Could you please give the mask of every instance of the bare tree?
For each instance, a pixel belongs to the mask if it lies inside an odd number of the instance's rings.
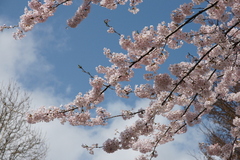
[[[44,143],[44,138],[39,131],[34,130],[25,120],[25,115],[29,108],[29,96],[20,92],[19,88],[17,87],[15,83],[10,83],[6,86],[2,85],[0,89],[0,160],[37,160],[42,159],[46,156],[47,150],[47,146],[45,142]]]
[[[220,159],[215,156],[216,157],[214,157],[208,154],[207,149],[209,145],[218,143],[221,146],[223,146],[234,141],[234,139],[231,135],[231,131],[230,133],[232,127],[236,127],[233,124],[233,120],[235,117],[239,117],[240,116],[235,114],[235,110],[240,104],[240,102],[228,102],[223,99],[218,99],[214,104],[213,108],[210,112],[206,117],[206,118],[210,123],[205,124],[204,122],[201,126],[202,133],[203,131],[204,135],[205,133],[206,143],[200,143],[199,146],[200,151],[202,152],[205,158],[205,159],[210,160]],[[239,160],[240,158],[240,148],[236,146],[234,154],[232,158],[233,159]],[[235,87],[231,88],[231,92],[235,93],[240,91],[240,83],[238,83]],[[235,142],[238,143],[240,142]]]

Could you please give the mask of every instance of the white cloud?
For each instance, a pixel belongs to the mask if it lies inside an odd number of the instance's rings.
[[[66,94],[69,94],[70,93],[72,89],[71,85],[68,85],[66,89]]]
[[[17,40],[13,39],[12,34],[12,30],[4,30],[4,31],[0,33],[0,66],[1,80],[3,81],[7,81],[10,79],[20,79],[23,81],[29,82],[29,80],[35,78],[35,79],[40,77],[47,73],[51,70],[53,66],[45,61],[45,59],[40,55],[39,54],[37,49],[39,47],[32,35],[30,34],[25,38],[21,40]]]

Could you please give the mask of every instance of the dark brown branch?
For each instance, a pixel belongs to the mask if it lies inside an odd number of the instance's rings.
[[[133,62],[131,62],[132,64],[128,67],[130,68],[135,64],[140,61],[145,57],[151,53],[155,48],[156,47],[152,47],[148,52],[143,55],[137,60]]]
[[[208,49],[208,53],[207,51],[197,62],[186,74],[186,75],[181,78],[181,79],[175,86],[171,91],[169,94],[162,103],[162,105],[164,105],[168,99],[173,93],[176,89],[184,80],[187,76],[189,76],[192,71],[194,71],[194,70],[201,61],[215,48],[219,45],[217,44],[215,44],[209,51]]]
[[[198,94],[197,92],[189,104],[186,108],[181,116],[182,118],[184,116],[190,107],[191,105],[194,101],[198,95]]]
[[[93,80],[94,76],[92,76],[90,72],[86,71],[81,65],[78,65],[78,69],[79,67],[82,71],[83,72],[87,74],[88,74]]]
[[[232,160],[233,152],[234,145],[237,140],[238,137],[235,137],[232,143],[232,147],[230,155],[228,159],[228,160]]]
[[[208,7],[207,7],[200,11],[196,14],[191,17],[186,21],[178,27],[172,32],[168,35],[164,38],[167,39],[172,35],[182,28],[184,26],[189,23],[193,20],[199,15],[211,8],[215,6],[218,2],[217,0],[216,2],[211,5]]]
[[[107,23],[111,20],[105,19],[104,22],[105,23],[107,27],[111,28],[112,27],[113,29],[113,32],[120,36],[122,35],[114,29],[114,28]]]

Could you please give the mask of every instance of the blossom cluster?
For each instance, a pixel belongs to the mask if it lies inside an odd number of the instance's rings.
[[[32,0],[28,2],[28,6],[30,9],[30,10],[26,7],[25,6],[24,13],[20,18],[19,27],[19,31],[14,35],[18,35],[19,38],[21,38],[21,35],[24,33],[22,32],[27,32],[31,30],[37,23],[41,23],[45,22],[48,18],[48,17],[53,16],[55,11],[56,11],[56,5],[55,1],[47,0],[45,0],[43,4],[37,0]],[[17,36],[16,37],[17,39]]]
[[[90,12],[91,7],[90,2],[91,4],[91,0],[84,0],[83,4],[78,8],[74,16],[75,17],[73,17],[67,21],[68,27],[69,25],[72,29],[73,28],[77,27],[78,24],[87,17]]]
[[[28,2],[28,7],[25,7],[24,12],[24,14],[20,17],[20,21],[18,25],[14,27],[10,26],[5,26],[7,25],[0,26],[0,31],[3,31],[4,29],[8,29],[17,27],[17,32],[13,33],[13,37],[16,39],[20,39],[24,37],[24,32],[26,32],[31,31],[36,24],[45,22],[49,17],[53,16],[56,11],[58,6],[63,5],[68,6],[72,4],[74,2],[71,0],[44,0],[44,3],[38,0],[32,0]],[[128,0],[83,0],[83,2],[78,8],[73,17],[67,20],[67,25],[72,28],[74,28],[86,18],[90,12],[92,2],[94,4],[98,4],[101,6],[112,10],[117,8],[117,5],[125,5]],[[140,0],[130,0],[129,4],[131,8],[129,11],[135,14],[140,10],[136,7],[136,6],[144,1]]]

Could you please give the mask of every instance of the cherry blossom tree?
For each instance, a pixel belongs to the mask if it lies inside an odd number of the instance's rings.
[[[131,36],[126,36],[119,33],[109,25],[109,20],[104,21],[109,28],[108,32],[120,35],[119,43],[125,53],[116,53],[105,47],[104,52],[112,66],[97,66],[96,71],[104,76],[95,75],[91,77],[89,82],[92,88],[86,93],[79,93],[73,102],[60,107],[53,106],[48,108],[42,107],[35,111],[28,114],[28,123],[49,122],[55,119],[59,119],[63,123],[68,122],[74,126],[84,125],[85,126],[106,125],[113,118],[122,117],[124,121],[138,115],[138,120],[128,126],[115,137],[110,137],[101,145],[95,144],[91,146],[83,145],[83,147],[87,149],[92,153],[94,148],[101,148],[108,153],[112,153],[123,149],[127,150],[130,149],[138,151],[141,153],[135,160],[141,160],[152,159],[158,156],[156,149],[158,146],[174,140],[174,135],[186,133],[189,126],[193,126],[200,123],[203,116],[208,114],[212,109],[214,104],[217,100],[222,99],[227,102],[240,102],[240,92],[232,92],[231,88],[237,85],[240,79],[240,62],[239,58],[240,48],[240,0],[192,0],[192,2],[182,4],[170,14],[172,21],[168,23],[161,22],[156,26],[147,26],[143,28],[141,32],[133,31]],[[14,33],[14,38],[19,39],[24,37],[24,33],[33,29],[35,25],[46,21],[50,16],[54,16],[54,13],[60,5],[70,5],[75,1],[69,0],[44,0],[43,3],[37,0],[30,0],[18,25],[14,26],[9,26],[3,25],[0,30],[15,28],[18,30]],[[144,108],[135,111],[129,110],[123,110],[121,114],[117,115],[112,115],[106,109],[99,106],[104,99],[104,93],[112,88],[120,98],[130,98],[134,96],[150,100],[149,105]],[[223,159],[234,159],[235,149],[240,145],[238,142],[240,134],[240,106],[237,106],[234,112],[233,126],[231,128],[232,141],[222,146],[216,143],[209,146],[206,149],[209,155],[219,156]],[[118,5],[124,5],[128,3],[128,0],[84,0],[82,5],[78,9],[73,17],[67,21],[68,26],[74,28],[83,20],[87,17],[92,5],[98,5],[112,10],[117,8]],[[196,47],[197,53],[192,57],[190,62],[181,62],[169,65],[169,73],[159,73],[159,68],[168,58],[170,49],[179,49],[188,45],[192,45]],[[131,81],[134,76],[134,71],[141,68],[144,68],[143,76],[146,82],[139,85],[131,86],[123,82]],[[129,11],[135,14],[140,10],[136,7],[144,0],[129,0],[130,7]],[[156,118],[163,116],[169,120],[169,124],[163,124]],[[185,27],[194,24],[192,30],[188,31]],[[182,106],[181,109],[175,110],[176,106]],[[96,110],[96,115],[92,112]]]

